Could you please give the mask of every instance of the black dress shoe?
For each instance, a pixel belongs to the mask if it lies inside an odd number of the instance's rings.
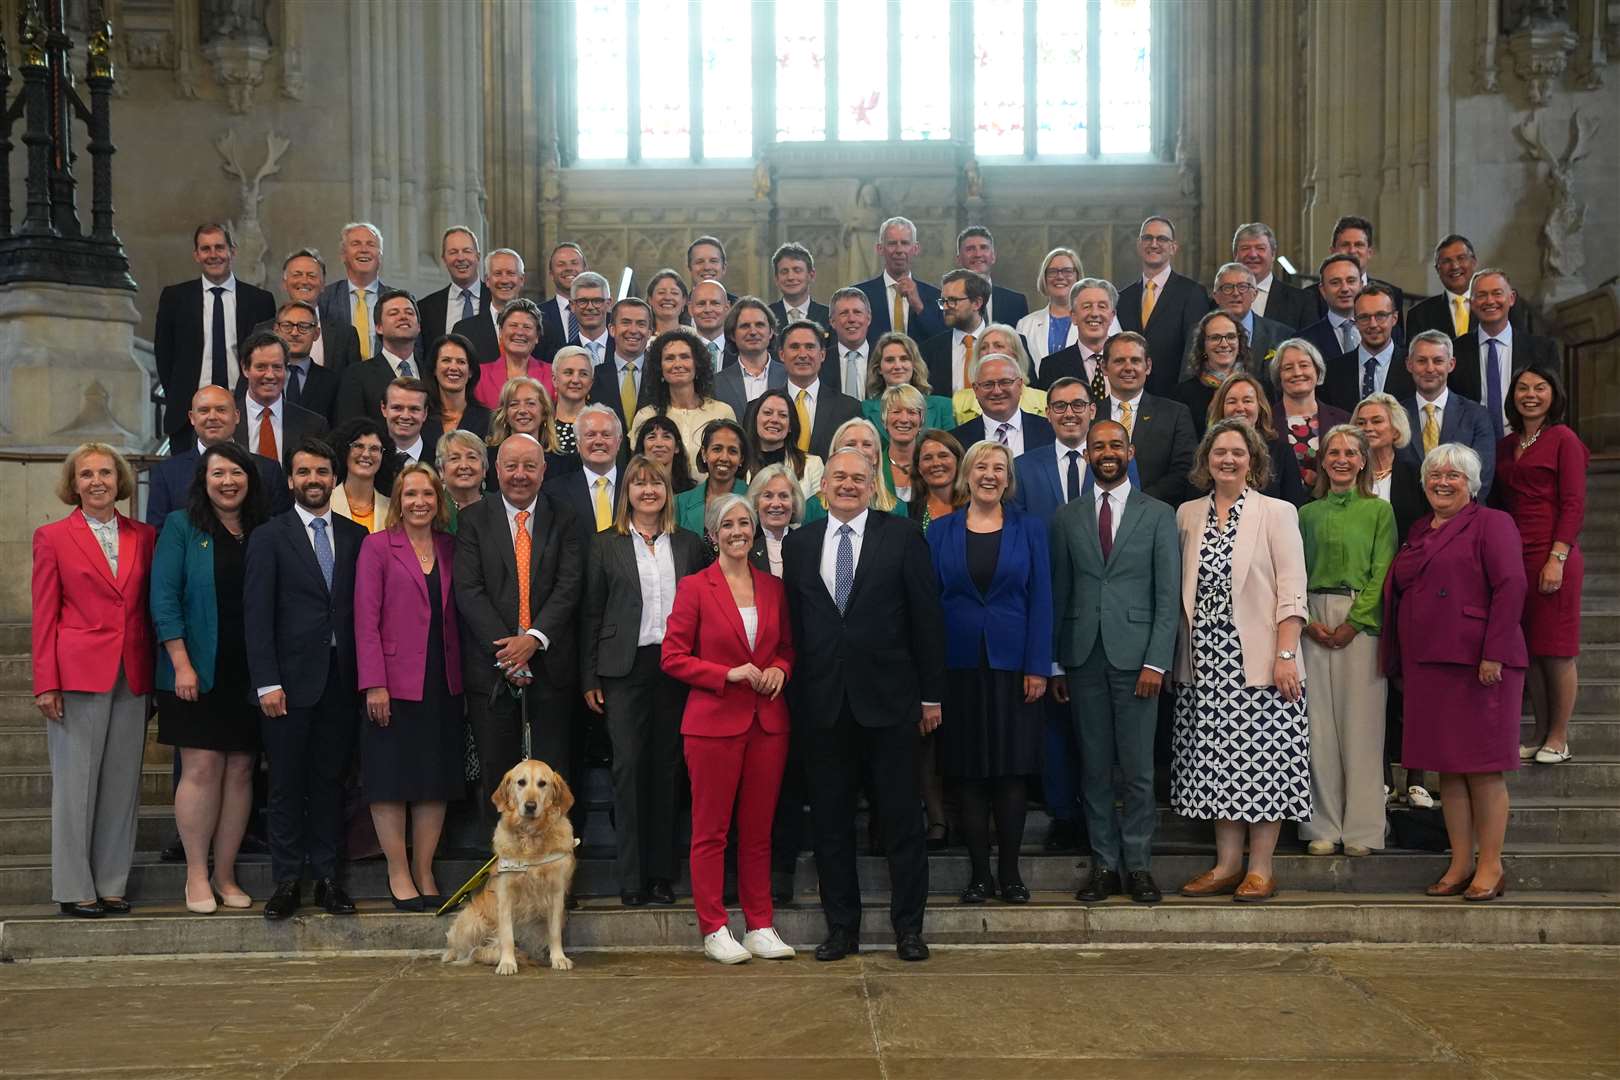
[[[266,902],[263,913],[265,918],[273,920],[286,919],[295,913],[301,903],[300,883],[295,879],[278,884],[271,898]]]
[[[111,899],[101,898],[97,902],[107,914],[128,914],[133,909],[126,899]]]
[[[949,831],[947,826],[943,824],[931,824],[926,831],[926,850],[932,852],[941,851],[949,848]]]
[[[970,882],[960,895],[960,901],[965,904],[976,904],[983,903],[996,894],[996,885],[992,879],[977,879]]]
[[[792,904],[795,899],[794,876],[793,872],[781,873],[773,872],[772,876],[771,895],[773,904],[777,906],[784,906]]]
[[[896,953],[898,958],[903,961],[913,962],[924,961],[929,958],[929,950],[920,933],[908,933],[899,935],[896,946]]]
[[[1028,903],[1031,897],[1028,887],[1021,881],[1003,882],[999,895],[1003,902],[1013,904],[1021,904]]]
[[[334,879],[327,878],[317,881],[314,894],[314,902],[330,915],[355,915],[356,909],[352,900]]]
[[[646,905],[647,901],[647,896],[642,892],[634,890],[628,890],[620,892],[620,898],[622,906],[627,907],[641,907]]]
[[[441,907],[444,901],[442,895],[438,894],[432,894],[422,893],[419,898],[422,903],[422,909],[427,912],[436,913],[439,907]]]
[[[657,878],[649,881],[646,891],[646,902],[654,904],[667,906],[674,904],[676,900],[671,883],[668,879]]]
[[[183,843],[177,835],[172,842],[160,852],[160,861],[167,863],[186,863],[186,855]]]
[[[1162,893],[1149,872],[1145,871],[1131,871],[1128,875],[1128,891],[1132,902],[1148,904],[1159,903],[1162,899]]]
[[[1044,851],[1049,854],[1057,854],[1069,852],[1074,846],[1075,827],[1073,821],[1059,820],[1052,820],[1044,844]]]
[[[815,958],[819,961],[838,961],[849,955],[859,953],[860,949],[858,937],[852,931],[837,929],[830,931],[826,939],[815,949]]]
[[[1090,880],[1078,890],[1075,896],[1076,900],[1085,903],[1101,903],[1109,897],[1122,892],[1122,881],[1118,872],[1110,869],[1098,868],[1093,870]]]
[[[59,906],[60,914],[72,917],[83,918],[101,918],[107,913],[99,900],[85,903],[73,902],[61,902]]]
[[[406,899],[402,899],[392,895],[390,886],[390,896],[394,909],[404,912],[419,913],[426,910],[425,897],[420,895]]]

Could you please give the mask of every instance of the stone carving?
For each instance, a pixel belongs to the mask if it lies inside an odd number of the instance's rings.
[[[878,189],[874,183],[864,182],[858,189],[853,207],[843,215],[842,245],[845,256],[843,280],[850,282],[865,280],[876,275],[878,267],[875,245],[878,239],[878,229],[885,217]]]
[[[225,88],[230,110],[234,115],[243,115],[252,108],[255,92],[263,81],[265,64],[270,56],[270,41],[264,15],[266,0],[200,0],[202,55],[213,67],[216,79]]]
[[[1565,0],[1527,0],[1510,33],[1507,47],[1514,61],[1515,71],[1526,84],[1532,109],[1537,109],[1546,105],[1550,99],[1553,86],[1563,75],[1579,41],[1568,24]]]
[[[237,244],[236,268],[238,277],[252,284],[262,284],[266,277],[265,257],[268,247],[260,211],[263,198],[262,186],[265,179],[279,172],[279,161],[290,145],[290,140],[271,131],[265,134],[267,152],[263,164],[251,174],[243,165],[236,147],[236,134],[233,128],[215,140],[214,145],[222,160],[221,169],[238,180],[240,205],[237,217],[227,223]]]
[[[140,446],[141,438],[137,433],[124,426],[112,412],[110,391],[99,379],[93,379],[84,389],[80,411],[69,424],[52,433],[56,441],[67,444],[89,440],[104,441],[120,446]]]
[[[770,168],[766,161],[762,159],[757,161],[753,173],[753,197],[756,202],[764,202],[769,200],[772,192],[773,180]]]
[[[976,158],[970,158],[964,167],[964,194],[967,199],[980,200],[984,199],[984,182]]]
[[[1587,155],[1599,122],[1585,120],[1579,108],[1570,117],[1570,132],[1565,152],[1557,155],[1551,150],[1541,132],[1539,119],[1535,113],[1513,128],[1529,157],[1546,165],[1545,181],[1550,194],[1548,215],[1541,229],[1544,298],[1551,302],[1585,291],[1582,275],[1584,256],[1580,234],[1586,210],[1585,204],[1577,198],[1574,188],[1574,168]]]

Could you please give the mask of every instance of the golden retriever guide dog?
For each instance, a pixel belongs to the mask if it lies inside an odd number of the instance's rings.
[[[520,953],[515,944],[515,928],[545,921],[550,967],[559,970],[572,970],[573,962],[564,954],[562,940],[566,898],[576,867],[574,834],[567,813],[575,801],[566,781],[545,763],[531,758],[519,763],[506,773],[491,800],[501,815],[493,835],[492,849],[498,863],[485,884],[449,928],[443,962],[494,964],[498,976],[517,973]]]

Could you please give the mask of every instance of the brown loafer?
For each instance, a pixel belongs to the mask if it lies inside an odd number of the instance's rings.
[[[1233,897],[1234,901],[1245,902],[1257,902],[1270,899],[1276,894],[1275,880],[1252,872],[1247,875],[1236,889]]]
[[[1191,897],[1205,897],[1232,894],[1243,879],[1242,872],[1228,876],[1218,876],[1214,870],[1210,870],[1186,883],[1179,890],[1181,895]]]
[[[1430,897],[1449,897],[1462,895],[1468,886],[1468,880],[1449,882],[1440,879],[1428,886],[1424,893]]]
[[[1493,887],[1483,889],[1471,884],[1463,893],[1463,900],[1473,902],[1488,902],[1506,894],[1505,873]]]

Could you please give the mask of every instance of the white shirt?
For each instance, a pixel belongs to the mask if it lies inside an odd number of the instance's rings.
[[[451,333],[454,327],[463,317],[463,295],[469,297],[472,305],[472,312],[474,316],[479,312],[481,300],[481,282],[474,281],[470,287],[464,289],[452,282],[449,288],[444,333]]]
[[[502,501],[509,527],[509,540],[515,549],[515,543],[518,527],[516,515],[521,510],[526,510],[529,515],[523,526],[531,538],[531,549],[534,538],[534,511],[537,499],[526,507],[516,507],[502,495]],[[533,625],[525,632],[540,642],[542,651],[549,648],[549,639]],[[531,609],[531,619],[538,614],[538,609]],[[527,568],[517,568],[519,573],[528,573]],[[531,596],[531,605],[539,598]],[[511,599],[516,600],[515,594]]]
[[[380,350],[381,357],[389,364],[396,378],[402,376],[401,364],[409,363],[411,376],[420,378],[422,374],[417,360],[414,355],[396,356],[385,347]]]
[[[1425,405],[1432,404],[1437,408],[1440,418],[1439,422],[1443,422],[1444,413],[1449,397],[1449,387],[1442,385],[1439,394],[1431,401],[1426,398],[1421,390],[1416,391],[1415,397],[1420,424],[1425,416]]]
[[[1350,335],[1351,349],[1359,345],[1360,335],[1352,318],[1341,315],[1330,310],[1328,314],[1328,318],[1337,342],[1342,346],[1346,339],[1347,330]]]
[[[979,339],[984,330],[986,323],[981,320],[980,324],[971,331],[964,331],[960,329],[952,329],[952,391],[960,390],[971,385],[966,378],[964,361],[966,352],[965,339],[970,332],[974,338],[974,346],[976,353],[979,349]]]
[[[801,390],[806,394],[804,403],[809,425],[813,431],[816,415],[817,397],[821,384],[819,379],[813,379],[808,387],[799,387],[790,380],[785,388],[796,409],[798,404]]]
[[[1506,428],[1506,406],[1511,376],[1513,328],[1510,321],[1496,335],[1489,335],[1481,325],[1475,331],[1478,343],[1480,371],[1480,404],[1488,406],[1488,372],[1490,357],[1488,342],[1494,338],[1498,343],[1497,352],[1497,364],[1503,401],[1502,418]]]
[[[859,400],[865,399],[865,385],[868,362],[867,347],[864,343],[852,349],[839,342],[837,346],[839,358],[838,365],[840,388],[843,393]],[[851,360],[855,363],[856,370],[851,372]]]
[[[641,612],[637,641],[638,647],[661,644],[666,632],[667,620],[671,612],[676,590],[676,577],[670,535],[662,532],[655,540],[651,552],[641,537],[632,530],[631,534],[640,586]]]
[[[1251,313],[1264,317],[1270,288],[1274,279],[1274,273],[1268,273],[1264,279],[1256,283],[1256,291],[1254,300],[1251,306]]]
[[[259,454],[262,418],[265,412],[269,412],[276,447],[284,453],[286,449],[286,445],[283,433],[284,395],[268,405],[260,403],[249,394],[244,401],[247,420],[248,450],[252,453]]]
[[[753,605],[744,607],[739,606],[738,610],[751,651],[756,645],[759,624],[757,607]]]
[[[593,338],[586,338],[582,328],[580,340],[580,345],[588,350],[592,358],[593,367],[606,359],[610,336],[609,331],[604,327],[600,336]]]
[[[1111,392],[1109,396],[1110,410],[1107,416],[1099,416],[1098,419],[1110,419],[1124,424],[1120,408],[1121,405],[1129,405],[1131,420],[1127,430],[1134,440],[1134,425],[1140,418],[1140,404],[1144,391],[1139,390],[1133,398],[1121,398]]]
[[[1110,541],[1116,538],[1124,510],[1131,488],[1128,477],[1112,490],[1105,491],[1100,484],[1093,484],[1094,511],[1100,524],[1103,500],[1106,496],[1111,502],[1111,524]]]
[[[713,371],[717,373],[724,361],[726,349],[726,338],[723,332],[712,339],[705,338],[699,331],[698,335],[705,343],[705,350],[710,356]],[[708,348],[710,344],[716,347],[712,350]]]
[[[1375,392],[1382,392],[1384,388],[1391,367],[1394,349],[1393,337],[1378,354],[1371,354],[1364,345],[1358,347],[1356,380],[1359,393],[1367,362],[1369,358],[1376,361],[1373,378]]]
[[[1068,498],[1067,478],[1070,452],[1075,453],[1079,456],[1075,459],[1079,470],[1079,487],[1075,495],[1084,490],[1087,477],[1088,462],[1086,458],[1084,446],[1072,448],[1065,445],[1060,441],[1054,441],[1053,446],[1057,461],[1059,488],[1066,502]]]
[[[892,330],[904,332],[911,316],[910,303],[899,291],[898,281],[885,270],[883,278],[888,309],[886,313],[892,317],[896,296],[900,294],[902,311],[902,326],[891,326]]]
[[[423,440],[419,432],[413,442],[407,446],[395,446],[396,452],[409,458],[413,461],[421,461],[424,448]]]
[[[556,302],[559,316],[561,330],[566,339],[568,333],[569,313],[571,305],[571,297],[562,293],[557,293],[554,298]],[[492,311],[494,306],[492,303]]]
[[[833,516],[828,516],[820,562],[820,574],[829,595],[836,600],[836,576],[837,554],[841,539],[838,533],[843,523]],[[862,544],[870,510],[863,510],[847,523],[852,530],[851,541],[854,568],[858,570]]]
[[[769,387],[770,359],[767,354],[766,362],[761,368],[758,375],[751,373],[746,365],[739,362],[746,402],[751,402],[761,396]]]
[[[233,274],[223,282],[215,283],[203,277],[202,350],[198,387],[212,385],[212,362],[213,348],[212,333],[213,305],[217,301],[211,290],[216,287],[223,289],[217,300],[224,305],[223,314],[225,339],[227,388],[234,386],[240,374],[236,335],[236,292],[237,280]]]
[[[998,432],[1003,424],[1007,425],[1006,444],[1014,458],[1024,453],[1024,434],[1022,430],[1022,411],[1016,409],[1007,421],[998,421],[986,413],[982,415],[986,440],[1001,442]]]
[[[638,396],[642,382],[642,377],[645,370],[644,354],[639,356],[615,356],[615,390],[622,385],[625,373],[630,364],[634,364],[635,368],[632,377]]]
[[[609,503],[611,517],[611,508],[616,506],[617,480],[617,465],[612,465],[604,472],[596,472],[589,463],[582,461],[582,470],[586,482],[591,504],[594,512],[597,490],[596,484],[599,479],[607,479],[607,496]]]

